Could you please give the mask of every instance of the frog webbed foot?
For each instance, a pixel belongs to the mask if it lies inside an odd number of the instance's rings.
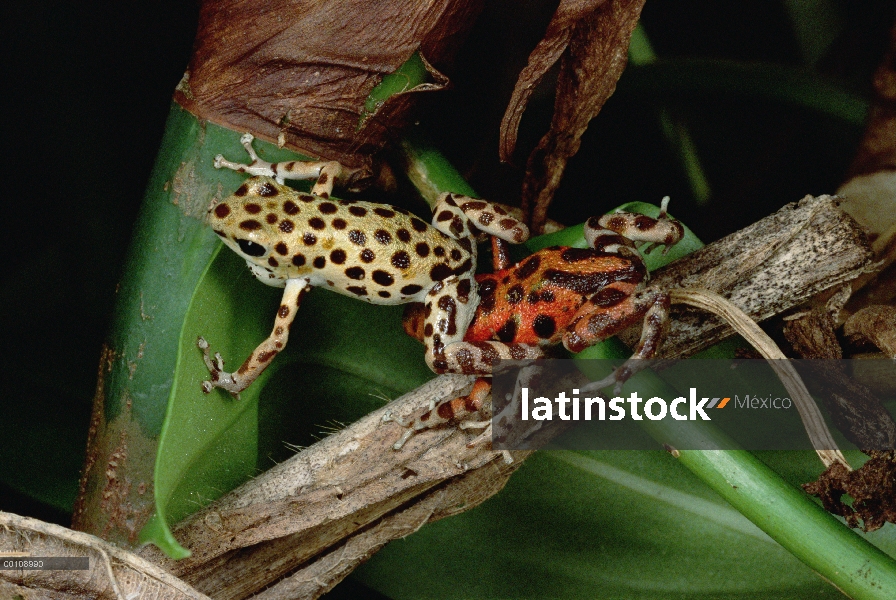
[[[224,371],[224,363],[223,359],[219,353],[215,352],[213,358],[207,341],[201,336],[197,338],[197,346],[203,351],[203,360],[211,375],[210,379],[203,381],[201,385],[204,393],[209,393],[216,387],[224,389],[231,392],[237,398],[239,398],[239,391],[234,391],[238,386],[234,380],[233,373]]]

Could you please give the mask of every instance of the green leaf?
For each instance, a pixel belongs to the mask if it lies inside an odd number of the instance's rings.
[[[251,284],[248,271],[226,252],[217,255],[197,286],[181,332],[173,384],[159,441],[154,478],[156,513],[151,527],[142,531],[140,541],[154,543],[174,557],[189,556],[188,552],[176,544],[164,524],[168,522],[176,522],[219,496],[222,492],[236,487],[252,475],[257,461],[257,420],[258,396],[264,381],[249,388],[239,400],[217,390],[208,396],[201,392],[200,382],[209,376],[196,345],[197,331],[208,337],[216,350],[227,356],[247,356],[254,348],[253,339],[264,339],[270,325],[255,308],[260,305],[276,311],[276,299],[268,295],[261,299],[234,292]]]
[[[222,150],[232,158],[245,158],[238,133],[202,121],[173,103],[158,159],[149,183],[122,280],[101,381],[105,423],[100,434],[110,441],[95,451],[108,457],[113,476],[107,476],[103,469],[93,469],[85,484],[84,509],[86,526],[105,531],[113,529],[112,537],[127,536],[121,543],[133,543],[133,534],[120,520],[112,523],[103,508],[107,481],[122,482],[115,497],[137,515],[148,515],[154,500],[158,517],[140,539],[162,545],[175,556],[186,552],[174,544],[164,527],[166,515],[180,516],[219,495],[254,472],[256,447],[234,443],[256,428],[253,403],[218,402],[217,406],[198,393],[198,371],[180,369],[198,357],[193,328],[203,328],[195,315],[215,315],[215,311],[240,310],[239,304],[216,305],[214,295],[234,282],[214,279],[225,271],[208,269],[221,244],[204,222],[205,213],[215,195],[238,187],[245,176],[213,167],[214,155]],[[274,161],[300,157],[263,143],[258,152]],[[191,468],[191,495],[182,493],[182,480],[175,471]],[[234,460],[217,470],[203,469],[223,452]],[[247,328],[257,330],[262,326],[246,317]],[[217,346],[227,351],[230,340],[221,338]],[[234,348],[249,341],[233,338]],[[169,401],[174,396],[182,398],[183,405]],[[144,494],[151,481],[153,494]],[[205,454],[196,455],[196,448],[206,449]],[[152,537],[148,531],[163,531]]]
[[[708,203],[711,195],[710,185],[689,129],[683,118],[675,114],[666,107],[661,107],[659,111],[659,123],[665,137],[669,144],[675,149],[686,176],[696,203],[700,205]],[[630,42],[628,54],[631,65],[641,65],[653,63],[657,57],[642,25],[640,22],[633,32]]]
[[[531,456],[500,493],[476,509],[427,526],[408,538],[390,544],[352,574],[361,582],[393,598],[484,598],[488,597],[640,599],[671,598],[769,598],[843,598],[839,592],[812,572],[726,503],[665,452],[604,451],[600,452],[544,451]]]
[[[844,27],[844,21],[839,4],[833,0],[785,0],[782,4],[786,11],[803,59],[805,63],[813,65],[823,58],[831,46],[842,32]]]
[[[870,105],[866,99],[831,80],[808,70],[785,65],[696,58],[670,58],[628,68],[619,82],[617,93],[631,93],[642,99],[655,95],[667,97],[671,94],[692,94],[723,93],[741,96],[755,96],[772,99],[810,109],[859,126],[864,125]]]
[[[428,71],[418,50],[394,72],[383,77],[380,83],[371,91],[366,100],[359,119],[358,128],[360,129],[369,118],[376,114],[390,97],[406,92],[426,82],[428,78]]]
[[[400,323],[402,307],[374,306],[324,290],[314,290],[305,297],[290,332],[290,343],[258,380],[242,393],[239,401],[220,389],[205,396],[199,384],[209,376],[195,341],[200,334],[231,364],[240,364],[270,332],[281,291],[254,280],[236,253],[221,251],[198,286],[183,329],[175,383],[159,447],[155,479],[158,517],[172,523],[195,511],[258,472],[291,455],[294,448],[312,444],[324,431],[355,420],[434,376],[424,363],[420,344],[404,334]],[[159,522],[140,539],[165,547],[167,535]]]

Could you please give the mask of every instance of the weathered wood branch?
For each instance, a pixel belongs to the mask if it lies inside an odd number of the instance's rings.
[[[435,430],[413,437],[399,453],[391,448],[402,432],[401,426],[381,422],[386,410],[402,415],[424,410],[430,402],[470,391],[471,377],[454,375],[439,377],[268,471],[178,525],[174,534],[194,555],[176,563],[151,546],[143,549],[140,554],[217,598],[242,598],[291,573],[293,577],[283,587],[299,585],[307,573],[335,570],[343,574],[328,585],[332,586],[349,572],[343,565],[321,567],[319,560],[330,566],[334,555],[342,555],[354,566],[367,557],[389,540],[407,535],[427,522],[453,513],[460,506],[465,510],[497,492],[527,453],[518,453],[515,463],[508,465],[485,445],[466,448],[468,436],[452,429]],[[309,579],[320,594],[327,590],[318,574]],[[421,502],[427,516],[421,520]]]
[[[722,294],[758,323],[805,302],[819,293],[857,277],[871,268],[871,252],[861,227],[839,207],[840,199],[826,195],[817,197],[807,196],[799,202],[787,205],[775,213],[696,252],[660,270],[653,276],[651,285],[662,288],[701,288]],[[688,308],[673,308],[672,330],[660,351],[660,358],[672,358],[689,356],[732,335],[732,330],[721,318]],[[619,336],[626,344],[635,345],[641,328],[631,328]]]
[[[484,443],[469,449],[466,443],[476,435],[453,428],[433,429],[414,436],[400,452],[391,447],[402,431],[398,425],[381,423],[386,410],[402,416],[424,410],[429,402],[456,396],[468,390],[471,378],[452,375],[437,378],[282,463],[185,520],[173,530],[176,537],[194,556],[178,563],[168,559],[152,546],[142,549],[141,554],[214,598],[242,598],[265,588],[263,598],[317,597],[389,541],[409,534],[427,522],[468,509],[500,490],[527,453],[514,454],[515,462],[508,465]],[[667,267],[655,276],[653,285],[672,287],[702,287],[722,294],[759,321],[797,306],[819,292],[853,279],[870,268],[870,253],[860,227],[839,209],[835,197],[808,197]],[[697,310],[678,309],[662,357],[683,357],[718,342],[732,332],[722,321]],[[632,330],[625,337],[638,336]]]

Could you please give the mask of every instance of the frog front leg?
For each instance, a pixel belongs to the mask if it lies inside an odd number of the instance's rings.
[[[466,373],[491,374],[495,360],[535,358],[541,356],[541,351],[536,347],[487,341],[477,342],[463,342],[464,337],[474,316],[479,300],[472,264],[465,274],[451,276],[438,282],[430,290],[421,309],[405,310],[404,327],[410,335],[421,340],[425,346],[425,358],[428,366],[436,373]],[[482,200],[446,192],[440,196],[434,209],[432,224],[443,233],[456,239],[468,241],[470,254],[475,257],[475,238],[484,233],[504,241],[519,243],[528,238],[528,228],[502,208]],[[408,421],[386,414],[383,421],[395,421],[407,429],[394,447],[397,451],[416,432],[478,412],[490,392],[491,383],[480,377],[469,394],[437,405],[434,401],[425,414]],[[503,245],[495,247],[505,254]]]
[[[324,198],[329,198],[337,178],[343,175],[343,166],[337,161],[289,161],[273,163],[262,160],[256,153],[252,145],[254,138],[251,134],[247,133],[241,137],[240,141],[253,161],[249,164],[236,163],[227,160],[220,154],[216,156],[214,164],[215,168],[228,168],[235,171],[252,175],[273,177],[278,183],[283,184],[285,179],[304,180],[316,179],[311,191],[314,195]]]
[[[643,322],[641,337],[631,357],[610,376],[598,384],[589,387],[598,389],[615,383],[617,391],[625,381],[646,365],[637,361],[654,357],[668,333],[670,298],[667,293],[649,289],[632,293],[632,283],[614,282],[596,294],[580,308],[564,332],[563,343],[567,350],[576,353],[613,336],[639,321]]]
[[[510,215],[501,207],[483,200],[457,194],[443,193],[438,199],[434,208],[432,224],[444,233],[457,239],[474,238],[483,233],[517,244],[524,242],[529,236],[528,226]]]
[[[643,313],[643,324],[640,339],[629,359],[611,374],[602,380],[593,382],[582,389],[582,393],[598,390],[614,385],[614,393],[618,394],[623,384],[634,375],[648,366],[645,360],[655,357],[669,330],[669,321],[670,297],[667,293],[647,289],[626,302],[632,307],[632,316],[637,318]],[[603,340],[616,333],[595,336],[592,344]],[[570,339],[578,337],[575,331],[570,331]],[[591,316],[586,319],[602,321],[600,317]],[[624,327],[616,327],[615,332],[621,331]],[[578,325],[583,328],[581,320]],[[564,335],[564,345],[567,339]]]
[[[589,387],[600,388],[614,383],[617,389],[645,365],[637,361],[655,356],[668,331],[670,298],[667,293],[645,288],[646,281],[614,281],[596,293],[580,307],[565,329],[562,341],[567,350],[577,353],[618,333],[643,319],[641,338],[631,357],[608,378]],[[591,247],[598,251],[616,253],[642,265],[641,255],[635,251],[633,242],[650,242],[645,252],[655,246],[666,245],[666,251],[683,237],[683,227],[679,222],[667,216],[668,196],[662,200],[660,213],[657,219],[634,213],[619,212],[592,218],[587,221],[584,230],[585,237]]]
[[[291,325],[300,305],[301,297],[309,288],[308,279],[288,279],[286,283],[281,303],[277,311],[273,329],[268,338],[260,344],[236,371],[231,373],[223,370],[223,360],[217,352],[212,360],[208,343],[203,337],[198,338],[197,345],[203,352],[204,361],[211,374],[210,379],[202,382],[202,388],[205,393],[210,393],[213,388],[223,388],[236,396],[257,379],[275,357],[286,345]]]
[[[684,236],[684,229],[680,222],[669,217],[667,211],[670,198],[667,196],[662,199],[659,216],[654,218],[639,214],[622,211],[589,218],[584,227],[584,236],[590,247],[600,251],[619,253],[620,248],[634,247],[633,242],[646,242],[650,243],[641,251],[645,254],[658,246],[665,246],[664,254]]]

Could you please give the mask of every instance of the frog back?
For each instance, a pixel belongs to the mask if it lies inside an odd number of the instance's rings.
[[[480,302],[475,319],[468,329],[465,339],[472,341],[496,340],[506,343],[546,346],[559,344],[566,326],[584,303],[592,296],[611,283],[624,283],[634,290],[646,280],[646,271],[641,263],[620,255],[588,249],[552,247],[541,250],[514,266],[491,274],[478,275]]]
[[[268,285],[282,287],[288,279],[306,278],[312,286],[326,287],[338,293],[379,304],[395,304],[421,300],[434,282],[472,271],[475,263],[474,247],[470,239],[454,239],[403,209],[381,204],[325,198],[298,192],[267,177],[252,177],[231,196],[211,208],[208,217],[210,225],[223,241],[246,260],[255,276]]]

